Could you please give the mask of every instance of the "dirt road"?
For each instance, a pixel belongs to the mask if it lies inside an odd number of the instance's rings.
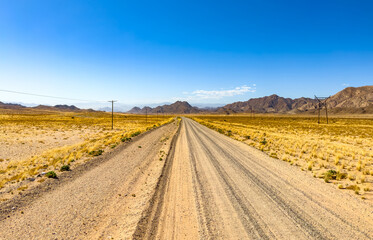
[[[362,200],[335,188],[282,161],[271,158],[259,151],[207,128],[189,119],[183,119],[179,133],[175,135],[176,123],[170,124],[142,136],[95,167],[36,198],[29,203],[16,208],[0,220],[0,239],[206,239],[373,239],[373,207]],[[168,151],[172,145],[166,161],[163,151]],[[176,136],[175,141],[171,142],[172,136]],[[48,181],[65,181],[61,179]]]
[[[172,161],[168,162],[170,168],[164,174],[156,196],[146,214],[138,226],[134,237],[138,239],[373,239],[373,207],[345,192],[336,189],[332,186],[312,177],[296,168],[276,159],[271,158],[261,152],[209,129],[189,119],[184,119],[181,128],[172,157]]]
[[[127,145],[119,146],[115,154],[100,156],[104,161],[91,169],[83,169],[84,174],[69,179],[61,177],[60,180],[48,179],[53,187],[59,181],[63,181],[54,190],[49,190],[29,203],[14,207],[12,211],[7,213],[6,209],[1,209],[2,215],[0,221],[0,239],[108,239],[130,239],[135,230],[138,222],[152,195],[164,165],[164,160],[160,161],[161,157],[165,158],[165,153],[160,151],[168,152],[171,140],[177,129],[175,122],[145,134]],[[72,174],[77,171],[73,169]]]

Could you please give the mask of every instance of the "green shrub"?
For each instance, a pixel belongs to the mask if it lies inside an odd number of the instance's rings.
[[[137,131],[133,133],[132,132],[131,137],[135,137],[139,135],[140,133],[141,135],[141,131]]]
[[[336,180],[339,180],[347,178],[347,174],[345,173],[337,172],[336,176]]]
[[[45,176],[49,178],[57,178],[57,174],[53,171],[50,171],[46,173]]]
[[[63,165],[60,170],[61,171],[70,171],[71,170],[69,165]]]
[[[97,156],[102,155],[102,154],[104,151],[100,149],[99,150],[95,150],[88,153],[93,156]]]
[[[338,172],[334,170],[329,170],[325,173],[324,174],[324,178],[325,182],[329,182],[331,179],[336,180],[336,179],[339,180],[345,178],[346,178],[347,174]]]
[[[131,141],[131,138],[126,137],[124,137],[122,138],[121,139],[122,142],[127,142]]]
[[[260,143],[264,145],[268,143],[267,142],[265,138],[260,142]]]

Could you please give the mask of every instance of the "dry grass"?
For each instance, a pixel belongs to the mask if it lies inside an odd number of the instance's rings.
[[[248,144],[267,153],[271,156],[288,162],[299,167],[304,170],[312,171],[315,176],[323,178],[329,170],[333,170],[337,173],[331,178],[326,178],[325,182],[344,183],[347,189],[353,189],[347,186],[358,186],[353,188],[354,191],[361,194],[370,189],[373,179],[373,119],[365,118],[331,118],[330,124],[317,124],[317,119],[314,117],[308,117],[304,116],[300,117],[266,115],[258,116],[218,116],[195,116],[193,119],[202,124],[219,132]],[[364,190],[359,192],[357,187]]]
[[[63,165],[75,165],[93,158],[92,152],[104,152],[116,147],[120,143],[130,139],[130,138],[155,127],[162,125],[172,120],[173,116],[148,116],[146,120],[145,115],[135,115],[115,114],[114,123],[114,130],[111,130],[111,114],[99,112],[86,112],[82,113],[17,114],[4,114],[0,115],[0,188],[2,188],[7,184],[19,182],[29,177],[36,176],[42,172],[53,171],[59,171]]]

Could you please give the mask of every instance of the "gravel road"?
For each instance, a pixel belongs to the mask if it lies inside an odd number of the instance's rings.
[[[168,152],[172,137],[176,132],[177,127],[175,122],[138,136],[133,142],[119,147],[115,154],[103,155],[101,163],[84,171],[84,166],[79,168],[85,172],[70,179],[62,177],[58,180],[49,179],[44,184],[53,186],[58,185],[42,194],[35,193],[36,199],[26,198],[31,201],[27,203],[22,203],[10,212],[3,208],[11,205],[2,205],[0,225],[0,239],[115,239],[130,239],[135,230],[142,213],[146,208],[150,197],[152,196],[165,162],[159,160],[161,155],[160,151]],[[72,175],[78,171],[73,169]],[[41,187],[42,191],[46,188]]]
[[[184,118],[172,157],[172,161],[167,162],[169,169],[162,178],[157,198],[151,204],[146,215],[139,224],[135,235],[135,239],[373,239],[373,207],[352,195],[312,177],[287,163],[269,157],[263,153],[246,145],[207,128],[189,119]]]
[[[280,160],[271,158],[265,154],[245,144],[211,130],[187,118],[183,118],[180,128],[177,133],[176,121],[146,134],[124,147],[95,167],[90,168],[69,180],[47,180],[64,182],[29,201],[19,205],[12,211],[0,210],[0,239],[373,239],[373,206],[344,191],[339,190]],[[159,161],[164,150],[168,154]]]

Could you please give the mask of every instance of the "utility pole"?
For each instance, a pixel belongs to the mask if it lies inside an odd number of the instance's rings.
[[[317,97],[315,94],[315,98],[318,102],[315,108],[317,108],[318,112],[318,124],[320,124],[321,112],[322,108],[325,107],[326,119],[327,125],[328,123],[328,116],[327,105],[327,101],[329,97]]]
[[[113,129],[113,112],[114,106],[114,102],[118,102],[116,100],[112,100],[107,102],[111,102],[112,104],[112,131]]]

